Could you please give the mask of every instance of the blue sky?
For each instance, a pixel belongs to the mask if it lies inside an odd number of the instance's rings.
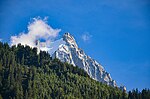
[[[59,36],[60,37],[66,32],[70,32],[75,38],[80,48],[81,48],[89,55],[96,60],[101,63],[104,67],[111,75],[113,79],[115,79],[118,85],[125,85],[129,91],[134,88],[139,88],[140,90],[143,88],[150,88],[150,12],[149,14],[150,8],[150,1],[148,0],[87,0],[41,0],[25,0],[0,0],[0,38],[4,42],[10,42],[10,37],[13,35],[17,35],[21,32],[27,31],[27,27],[32,18],[40,16],[41,18],[48,17],[48,24],[52,27],[61,29]]]

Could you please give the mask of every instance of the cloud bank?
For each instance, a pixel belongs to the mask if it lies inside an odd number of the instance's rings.
[[[20,43],[23,45],[28,45],[32,47],[36,47],[35,41],[41,39],[47,42],[48,43],[50,42],[52,38],[54,38],[58,35],[61,30],[62,29],[54,29],[49,25],[47,23],[47,19],[43,19],[43,20],[40,18],[33,18],[33,21],[29,23],[28,27],[26,28],[28,28],[28,32],[26,33],[23,32],[16,36],[11,36],[11,45],[16,45]]]

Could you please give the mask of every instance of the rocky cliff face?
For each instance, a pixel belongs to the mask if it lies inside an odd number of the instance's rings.
[[[52,55],[53,58],[57,58],[61,60],[63,62],[67,62],[74,65],[75,66],[77,66],[83,69],[87,72],[90,77],[96,80],[107,84],[108,85],[114,86],[115,88],[116,84],[114,80],[113,81],[109,73],[105,71],[103,67],[96,61],[87,55],[86,55],[82,49],[78,48],[78,46],[75,41],[74,37],[68,33],[65,33],[63,36],[63,40],[62,38],[63,43],[61,45],[61,42],[59,47],[58,45],[58,48]]]

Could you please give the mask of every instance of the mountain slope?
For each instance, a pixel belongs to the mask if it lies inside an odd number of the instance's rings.
[[[75,67],[67,63],[63,63],[61,62],[57,59],[52,60],[49,54],[41,51],[38,55],[37,53],[37,49],[35,48],[30,48],[29,46],[25,46],[25,47],[19,44],[16,48],[16,46],[9,47],[9,45],[7,44],[2,44],[0,41],[0,99],[54,99],[91,99],[91,98],[98,99],[120,99],[124,97],[126,98],[127,94],[123,92],[116,87],[116,88],[101,83],[94,80],[89,77],[85,71],[77,67]]]
[[[96,80],[107,84],[108,85],[114,86],[115,88],[116,84],[114,80],[113,81],[109,73],[105,71],[103,67],[96,61],[87,55],[86,55],[82,49],[78,48],[78,46],[75,41],[75,40],[72,35],[68,34],[70,33],[65,33],[63,36],[63,41],[66,43],[64,43],[59,47],[58,48],[52,55],[53,58],[57,58],[61,60],[63,62],[67,62],[74,65],[75,66],[77,66],[83,69],[87,72],[90,77]]]

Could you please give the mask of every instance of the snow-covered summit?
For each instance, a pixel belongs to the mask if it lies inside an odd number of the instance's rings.
[[[63,40],[67,43],[65,44],[71,47],[78,47],[73,36],[71,35],[69,34],[71,33],[65,33],[63,36]]]
[[[77,66],[83,69],[87,72],[90,77],[96,80],[107,84],[108,85],[114,86],[114,87],[116,86],[116,82],[113,80],[112,79],[109,73],[105,71],[103,67],[96,61],[87,55],[86,55],[82,49],[78,48],[78,47],[74,38],[70,33],[66,33],[63,35],[63,39],[58,40],[54,42],[50,45],[51,49],[49,52],[51,54],[52,58],[56,58],[60,59],[63,62],[67,62],[74,65],[75,66]]]

